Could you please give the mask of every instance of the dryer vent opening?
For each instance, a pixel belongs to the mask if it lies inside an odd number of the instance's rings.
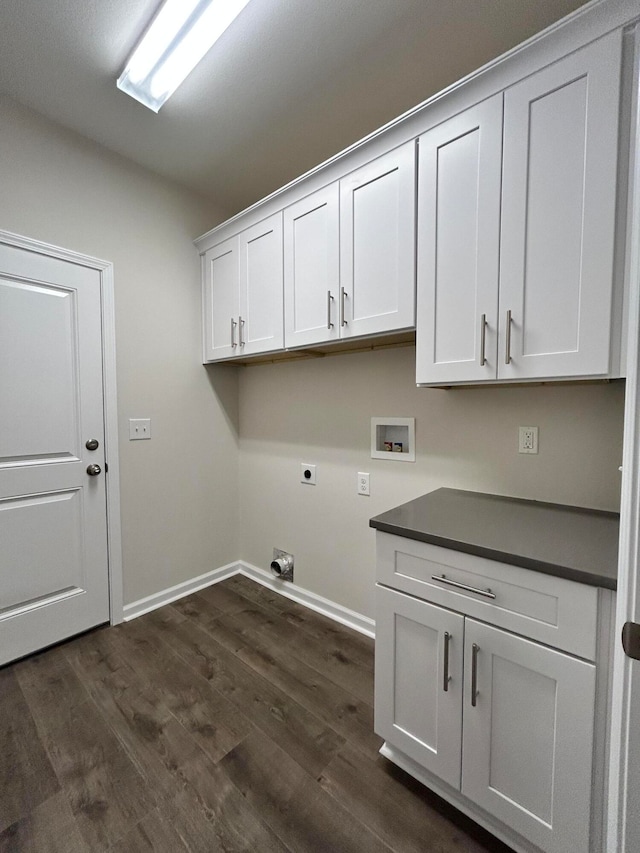
[[[293,581],[294,557],[288,553],[274,548],[273,558],[270,567],[272,574],[279,579],[287,581]]]

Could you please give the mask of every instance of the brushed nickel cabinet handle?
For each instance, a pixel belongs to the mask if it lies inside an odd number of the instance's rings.
[[[477,688],[477,664],[478,654],[480,650],[479,646],[475,643],[472,644],[472,674],[471,697],[471,706],[476,708],[478,691]]]
[[[449,645],[451,636],[448,632],[444,632],[444,664],[443,687],[444,692],[448,692],[448,686],[451,679],[449,673]]]
[[[511,310],[509,309],[506,314],[506,343],[505,360],[505,364],[509,364],[511,361],[511,336],[512,314]]]
[[[431,579],[454,587],[460,589],[478,594],[489,599],[496,599],[496,594],[492,592],[490,588],[484,589],[478,588],[468,585],[449,579],[444,574],[440,576],[432,575]]]
[[[238,345],[237,344],[235,340],[235,329],[237,325],[237,323],[233,317],[231,319],[231,347],[234,348]]]
[[[244,346],[246,342],[243,338],[243,332],[245,324],[245,320],[239,315],[239,342],[240,346]]]
[[[345,299],[347,295],[343,286],[340,289],[340,326],[343,327],[347,325],[347,321],[345,317]]]
[[[486,362],[485,352],[486,348],[486,314],[481,314],[481,335],[480,358],[480,366],[484,366]]]
[[[331,319],[331,304],[334,298],[332,295],[330,289],[327,292],[327,328],[330,330],[334,325]]]

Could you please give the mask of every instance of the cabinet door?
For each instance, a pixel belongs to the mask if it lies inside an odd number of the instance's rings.
[[[377,586],[376,650],[375,659],[375,731],[388,742],[457,789],[460,785],[463,671],[463,616],[397,592]]]
[[[511,378],[605,375],[609,372],[619,107],[622,33],[618,30],[515,85],[505,92],[503,192],[501,240],[499,378]]]
[[[285,304],[285,344],[287,348],[310,345],[338,338],[339,258],[339,185],[337,181],[284,210],[284,282]]]
[[[418,206],[417,331],[417,383],[473,381],[496,378],[502,134],[502,98],[500,94],[458,115],[429,131],[419,141]]]
[[[240,261],[239,354],[246,355],[280,349],[284,347],[283,326],[283,267],[282,212],[274,215],[239,234]]]
[[[589,841],[595,689],[595,665],[467,618],[465,625],[465,694],[462,781],[462,793],[548,853],[588,853]],[[472,703],[474,685],[476,689],[475,707]]]
[[[207,251],[204,257],[204,361],[213,361],[237,355],[239,350],[237,322],[238,312],[239,274],[239,256],[238,237],[233,237]]]
[[[415,320],[415,142],[411,141],[366,165],[340,181],[340,270],[343,293],[339,313],[341,322],[339,334],[343,337],[367,335],[414,327]]]

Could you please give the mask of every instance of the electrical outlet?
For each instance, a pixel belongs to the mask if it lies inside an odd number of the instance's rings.
[[[527,427],[519,426],[519,443],[518,452],[522,454],[538,454],[538,426]]]
[[[300,482],[312,485],[316,485],[316,464],[301,463],[300,474]]]
[[[150,419],[129,419],[129,440],[142,440],[151,438],[151,423]]]
[[[370,496],[370,477],[369,473],[362,472],[358,472],[357,477],[357,490],[358,494],[366,496]]]

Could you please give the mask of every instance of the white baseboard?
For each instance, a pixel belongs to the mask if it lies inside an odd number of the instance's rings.
[[[375,621],[343,606],[287,581],[283,581],[262,568],[240,561],[238,565],[240,573],[276,592],[371,638],[375,638]]]
[[[144,598],[124,606],[123,611],[124,621],[128,621],[143,615],[156,609],[237,574],[240,570],[240,563],[234,562]]]
[[[124,621],[131,620],[239,573],[267,587],[276,592],[371,638],[375,638],[375,624],[373,620],[292,583],[283,581],[271,575],[268,571],[242,561],[238,561],[224,566],[124,606]]]

